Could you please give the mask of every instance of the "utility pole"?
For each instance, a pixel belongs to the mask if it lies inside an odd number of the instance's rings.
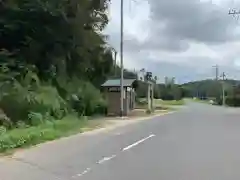
[[[114,73],[113,71],[115,78],[117,74],[117,51],[113,48],[111,48],[113,55],[113,69]]]
[[[140,79],[138,80],[145,81],[145,69],[143,68],[139,71],[140,75]]]
[[[123,117],[124,105],[123,106],[124,100],[124,95],[123,80],[124,80],[123,73],[123,24],[124,26],[123,21],[123,0],[121,0],[120,11],[120,19],[121,17],[120,26],[120,59],[121,75],[120,83],[121,89],[120,88],[121,93],[120,108],[120,116]]]
[[[223,72],[221,76],[222,78],[222,105],[225,106],[225,82],[224,84],[225,78],[226,76],[224,72]]]
[[[215,69],[215,76],[216,82],[218,80],[219,72],[219,67],[220,66],[216,65],[212,67],[216,68]]]
[[[152,72],[146,72],[146,79],[148,87],[147,96],[148,106],[148,110],[151,111],[152,111],[152,105],[153,107],[152,101],[153,103],[153,97],[151,97],[151,88],[153,92],[153,83],[151,82],[152,78]]]
[[[114,74],[116,78],[117,72],[117,51],[114,51]]]
[[[151,81],[153,81],[152,78],[152,72],[146,72],[144,68],[139,71],[141,74],[142,76],[143,74],[143,78],[139,79],[142,81],[147,83],[147,101],[148,105],[147,110],[151,112],[152,112],[154,105],[154,82]],[[154,80],[157,81],[157,77],[155,76]]]
[[[151,109],[153,112],[154,108],[154,88],[155,82],[152,82],[151,85]]]
[[[150,103],[151,100],[150,95],[151,97],[150,93],[151,95],[151,85],[149,81],[147,82],[148,84],[148,89],[147,96],[148,106],[148,110],[151,111],[151,101]]]

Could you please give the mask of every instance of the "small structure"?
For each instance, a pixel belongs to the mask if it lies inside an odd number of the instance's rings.
[[[120,79],[109,79],[103,84],[102,85],[103,89],[104,87],[104,93],[108,103],[108,115],[120,115],[121,113],[121,98],[120,83]],[[129,112],[135,108],[135,91],[133,87],[133,83],[135,82],[135,79],[123,79],[123,89],[124,87],[123,96],[123,115],[126,116],[127,116]]]

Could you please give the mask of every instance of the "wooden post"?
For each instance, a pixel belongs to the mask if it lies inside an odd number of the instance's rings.
[[[150,91],[151,91],[150,87],[151,89],[150,84],[148,81],[148,91],[147,96],[148,106],[148,110],[151,111],[151,107],[150,96]]]
[[[151,83],[151,111],[153,111],[154,107],[154,85],[155,84]]]

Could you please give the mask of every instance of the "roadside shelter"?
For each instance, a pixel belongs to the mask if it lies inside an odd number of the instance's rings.
[[[104,92],[104,94],[108,103],[108,115],[120,115],[121,111],[121,98],[120,83],[120,79],[109,79],[103,84],[102,85]],[[123,115],[126,116],[127,116],[129,112],[133,110],[135,107],[135,91],[133,87],[133,83],[137,80],[133,79],[123,79],[123,89],[124,87],[123,96]]]

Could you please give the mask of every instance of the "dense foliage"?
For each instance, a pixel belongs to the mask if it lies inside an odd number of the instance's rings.
[[[180,85],[172,84],[167,85],[163,84],[159,84],[155,83],[154,86],[154,97],[155,99],[170,100],[179,100],[183,98],[184,94],[183,88]],[[147,84],[140,81],[138,84],[136,91],[137,95],[137,97],[142,98],[146,98],[147,96]]]
[[[212,80],[205,80],[203,81],[192,82],[185,84],[181,85],[185,91],[186,98],[187,97],[197,97],[203,99],[213,99],[215,100],[217,104],[222,105],[222,97],[223,93],[222,88],[224,84],[225,94],[225,101],[226,105],[233,106],[240,106],[240,90],[239,81],[233,80],[218,81]]]
[[[225,80],[224,82],[220,80],[219,81],[213,80],[203,80],[201,81],[190,82],[185,84],[180,85],[172,84],[155,84],[154,89],[154,97],[158,99],[169,100],[179,100],[185,97],[187,98],[191,98],[196,97],[202,99],[210,99],[215,100],[217,104],[222,104],[222,92],[223,94],[222,87],[224,83],[225,95],[226,100],[225,103],[230,106],[240,106],[240,90],[239,81],[233,80]],[[147,94],[147,84],[145,83],[140,82],[138,87],[137,89],[137,93],[138,97],[142,98],[146,98]]]
[[[201,98],[218,97],[222,95],[222,81],[210,80],[204,80],[200,81],[190,82],[182,85],[182,87],[185,91],[186,97],[199,97]],[[225,80],[224,83],[225,88],[226,92],[226,95],[232,93],[233,87],[238,84],[238,81],[232,80]]]
[[[38,124],[47,119],[61,119],[67,114],[73,111],[77,111],[80,115],[91,115],[95,113],[104,113],[106,104],[100,93],[99,87],[107,77],[113,73],[113,64],[112,51],[106,42],[107,36],[102,33],[108,22],[107,9],[108,11],[109,0],[50,0],[5,0],[0,2],[1,15],[0,20],[0,106],[2,113],[0,121],[4,126],[14,126],[21,122],[32,125]]]

